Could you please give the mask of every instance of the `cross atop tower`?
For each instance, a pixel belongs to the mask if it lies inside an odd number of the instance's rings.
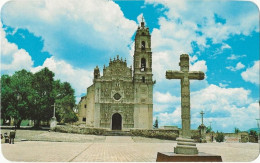
[[[144,27],[144,18],[142,14],[142,16],[141,27]]]

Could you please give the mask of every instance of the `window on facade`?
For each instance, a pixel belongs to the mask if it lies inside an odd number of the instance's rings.
[[[144,50],[145,50],[145,41],[142,41],[141,44],[141,49]]]
[[[141,60],[141,71],[145,71],[146,67],[146,60],[147,59],[143,58]]]
[[[142,76],[142,82],[145,83],[145,78],[146,77]]]
[[[87,108],[87,105],[85,103],[84,108]]]
[[[113,96],[115,100],[120,100],[121,96],[119,93],[117,93]]]
[[[82,121],[86,122],[86,118],[84,117],[83,116]]]

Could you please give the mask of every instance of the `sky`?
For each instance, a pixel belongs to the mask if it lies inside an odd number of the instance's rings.
[[[75,90],[77,102],[86,92],[86,88],[93,83],[93,71],[96,65],[102,68],[104,64],[108,67],[109,59],[119,55],[127,60],[128,66],[133,65],[134,43],[134,36],[142,16],[151,33],[152,45],[153,78],[156,82],[153,92],[153,114],[154,120],[158,118],[159,126],[170,125],[181,127],[180,84],[180,80],[169,80],[165,78],[165,70],[179,70],[179,56],[184,53],[190,55],[190,71],[204,71],[205,79],[201,81],[190,80],[191,98],[191,128],[196,129],[201,123],[200,111],[204,111],[204,123],[207,127],[211,124],[214,131],[233,132],[235,127],[243,131],[257,127],[257,120],[259,116],[259,9],[255,3],[248,1],[217,1],[199,0],[195,1],[155,0],[133,1],[119,1],[97,0],[93,1],[77,0],[13,0],[4,4],[1,9],[1,74],[12,74],[17,70],[25,69],[34,73],[46,66],[55,73],[55,79],[69,82]]]

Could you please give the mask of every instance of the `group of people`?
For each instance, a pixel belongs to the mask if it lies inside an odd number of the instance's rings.
[[[10,132],[9,137],[7,133],[4,133],[4,137],[1,133],[1,139],[5,138],[5,143],[14,144],[14,141],[16,132],[13,128]]]

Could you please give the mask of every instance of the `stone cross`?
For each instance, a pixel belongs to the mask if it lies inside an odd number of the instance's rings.
[[[189,138],[191,137],[190,130],[190,84],[189,80],[195,79],[199,80],[203,80],[204,78],[204,73],[200,71],[189,71],[189,55],[187,54],[182,54],[180,57],[179,67],[180,65],[180,71],[172,71],[170,70],[166,71],[166,78],[169,79],[181,79],[181,108],[182,128],[182,137],[185,138]]]
[[[200,113],[202,117],[202,125],[203,123],[203,114],[205,114],[202,110]]]

